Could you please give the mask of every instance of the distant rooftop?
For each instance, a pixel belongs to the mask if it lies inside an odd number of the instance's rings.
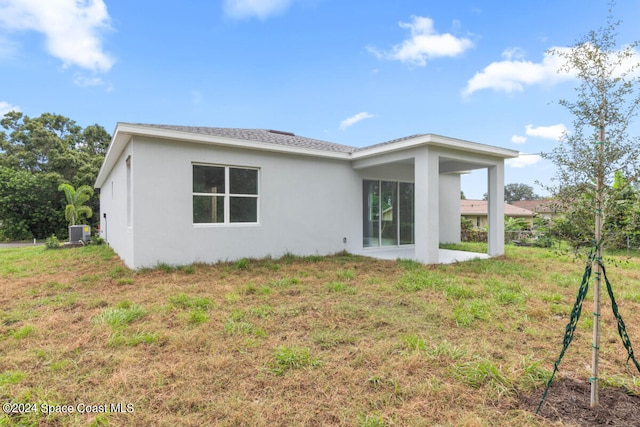
[[[555,213],[558,208],[554,205],[558,202],[551,200],[523,200],[521,201],[516,201],[512,202],[513,205],[528,210],[539,213]]]
[[[460,201],[461,211],[461,215],[488,215],[488,200],[475,200],[463,199]],[[530,217],[534,216],[534,212],[506,203],[504,203],[504,214],[509,216],[518,217]]]

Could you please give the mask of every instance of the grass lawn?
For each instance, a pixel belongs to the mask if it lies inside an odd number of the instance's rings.
[[[508,246],[505,257],[439,266],[424,266],[408,261],[384,261],[345,255],[241,261],[220,265],[160,266],[154,270],[129,271],[107,246],[93,246],[66,250],[47,250],[42,247],[0,249],[0,401],[38,405],[23,416],[0,414],[0,426],[243,426],[435,426],[552,425],[518,408],[518,397],[544,385],[560,352],[565,329],[584,268],[584,260],[543,249]],[[640,259],[620,256],[608,260],[607,271],[636,354],[640,354]],[[603,387],[621,386],[640,393],[640,374],[627,361],[605,291],[603,294],[600,376]],[[590,289],[576,335],[560,367],[560,376],[588,380],[591,360],[592,293]]]

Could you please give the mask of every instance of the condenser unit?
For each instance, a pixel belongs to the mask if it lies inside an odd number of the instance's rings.
[[[75,225],[69,227],[69,241],[73,243],[82,241],[87,243],[90,239],[90,225]]]

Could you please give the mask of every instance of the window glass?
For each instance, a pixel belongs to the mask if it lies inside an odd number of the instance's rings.
[[[256,169],[252,169],[230,168],[229,172],[230,188],[230,194],[245,194],[258,195],[258,190],[257,182],[258,180],[258,172]]]
[[[224,196],[201,196],[193,195],[193,223],[224,223]]]
[[[257,222],[257,198],[253,197],[230,197],[230,222],[234,223],[249,222]]]
[[[210,193],[225,194],[225,168],[221,167],[194,165],[193,168],[193,192],[198,193]]]

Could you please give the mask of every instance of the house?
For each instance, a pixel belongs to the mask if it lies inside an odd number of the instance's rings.
[[[516,201],[512,202],[513,205],[534,212],[537,216],[548,220],[553,219],[559,216],[558,207],[558,202],[553,200],[545,199],[540,200],[526,200]]]
[[[483,228],[488,226],[488,200],[480,200],[462,199],[460,202],[460,211],[461,217],[471,220],[476,227]],[[513,218],[520,218],[526,220],[532,227],[535,213],[526,209],[521,208],[505,202],[504,205],[504,215]]]
[[[516,151],[430,134],[420,134],[362,148],[353,147],[297,136],[292,133],[273,130],[197,127],[118,123],[95,184],[100,191],[101,235],[130,268],[151,267],[161,263],[181,265],[197,262],[211,263],[269,256],[278,257],[286,253],[301,255],[330,254],[342,251],[372,256],[410,258],[427,264],[440,262],[439,242],[460,242],[460,173],[481,168],[488,169],[488,190],[491,200],[503,200],[504,159],[517,157]],[[489,203],[488,215],[490,233],[488,255],[498,255],[504,252],[503,203]]]

